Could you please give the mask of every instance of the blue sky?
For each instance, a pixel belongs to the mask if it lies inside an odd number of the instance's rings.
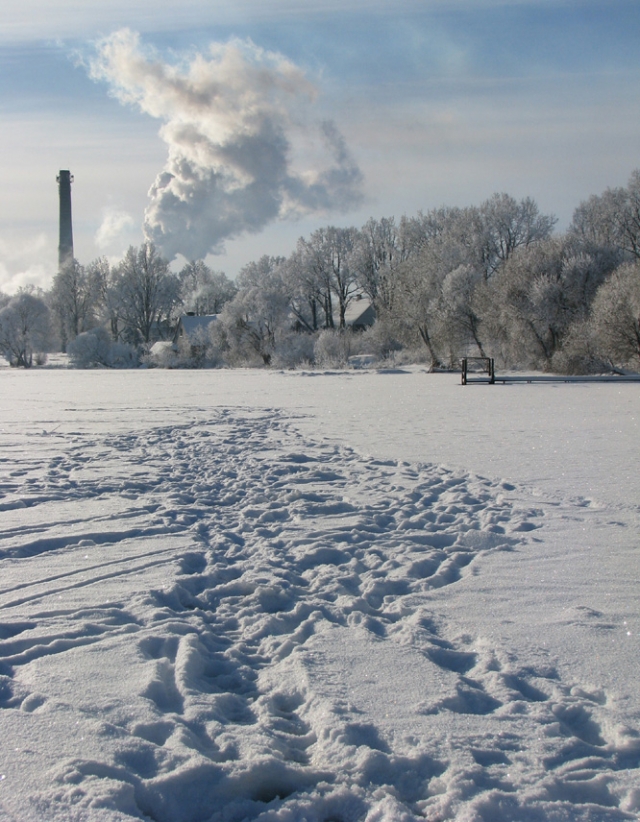
[[[288,254],[299,237],[327,224],[362,225],[368,218],[415,213],[445,204],[470,206],[498,191],[535,198],[543,211],[556,214],[564,227],[581,200],[610,186],[624,185],[633,169],[640,166],[640,58],[640,5],[637,0],[502,2],[493,0],[407,0],[391,3],[362,0],[275,0],[188,0],[178,3],[59,0],[4,0],[0,14],[0,157],[3,184],[0,197],[0,288],[10,292],[29,282],[48,287],[57,265],[57,170],[68,167],[75,176],[73,195],[75,254],[84,263],[103,253],[117,259],[130,243],[140,243],[149,188],[166,166],[170,143],[158,133],[166,121],[113,97],[114,81],[91,79],[87,66],[96,54],[96,41],[126,27],[137,33],[144,58],[171,66],[208,54],[209,44],[250,39],[256,47],[281,54],[304,74],[318,94],[304,112],[308,128],[327,118],[335,124],[362,176],[360,201],[352,197],[348,210],[328,207],[254,221],[255,233],[239,230],[224,242],[225,253],[207,258],[212,266],[234,276],[242,265],[264,254]],[[313,157],[305,173],[325,170],[332,161]],[[300,113],[294,100],[287,115],[293,122]]]

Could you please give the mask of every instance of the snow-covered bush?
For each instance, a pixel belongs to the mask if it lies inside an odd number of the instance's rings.
[[[25,290],[20,292],[7,303],[0,311],[0,353],[9,361],[12,366],[28,368],[32,366],[34,354],[48,349],[50,338],[50,327],[49,310],[42,299]]]
[[[402,346],[394,334],[390,325],[378,320],[373,326],[361,332],[352,333],[350,343],[351,355],[370,355],[380,362],[390,359],[397,352],[401,350]]]
[[[152,345],[148,353],[141,358],[142,363],[148,367],[157,368],[175,368],[178,364],[178,355],[173,344],[169,341],[158,341]]]
[[[314,348],[316,337],[306,333],[292,332],[279,338],[276,344],[271,363],[274,367],[291,369],[301,365],[311,365],[314,361]]]
[[[340,330],[327,329],[322,331],[315,342],[314,351],[315,364],[321,367],[343,367],[347,364],[351,351],[352,336],[348,331]]]
[[[611,364],[605,361],[598,351],[599,347],[594,330],[593,325],[589,319],[582,319],[574,323],[569,329],[566,335],[561,349],[554,354],[551,363],[551,370],[557,373],[572,375],[582,375],[603,373],[611,370]]]
[[[133,368],[138,366],[139,360],[137,350],[132,346],[122,343],[116,343],[112,342],[107,331],[103,327],[99,327],[80,334],[68,344],[68,355],[73,366],[77,368],[107,367],[120,368]]]
[[[228,366],[230,362],[228,357],[229,345],[227,334],[227,329],[225,323],[218,321],[209,325],[207,333],[208,337],[206,353],[207,360],[209,367],[214,367],[218,368]]]
[[[140,363],[139,353],[137,347],[124,343],[115,342],[111,344],[110,353],[110,366],[114,368],[137,368]]]
[[[425,346],[421,345],[416,347],[403,347],[394,353],[393,358],[393,365],[400,366],[418,364],[431,366],[431,358],[428,351]]]
[[[78,368],[87,368],[99,365],[109,366],[109,354],[111,343],[108,333],[102,328],[95,328],[90,331],[81,333],[70,342],[67,350],[71,363]]]

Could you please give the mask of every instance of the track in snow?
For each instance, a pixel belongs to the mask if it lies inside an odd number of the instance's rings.
[[[484,637],[458,634],[429,607],[433,592],[478,571],[478,559],[490,551],[518,549],[544,521],[539,508],[515,509],[505,495],[512,487],[438,467],[367,459],[348,449],[303,439],[278,413],[225,410],[193,422],[91,440],[78,434],[55,434],[4,452],[0,466],[1,500],[0,667],[0,721],[15,738],[65,711],[85,730],[31,794],[29,818],[84,819],[98,806],[104,819],[148,818],[159,822],[190,822],[247,818],[328,820],[448,818],[464,813],[477,820],[632,819],[633,795],[613,785],[614,775],[640,767],[640,739],[631,729],[607,725],[607,695],[599,689],[563,682],[552,665],[522,661]],[[19,816],[9,790],[3,808]]]

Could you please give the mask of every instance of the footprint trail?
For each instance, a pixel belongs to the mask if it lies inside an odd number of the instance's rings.
[[[158,822],[194,822],[232,820],[488,820],[633,819],[640,803],[634,780],[640,767],[640,734],[612,722],[608,695],[592,685],[563,682],[553,665],[533,663],[444,621],[433,605],[433,594],[483,571],[482,558],[493,552],[521,550],[545,521],[538,507],[515,508],[503,484],[434,466],[371,459],[334,444],[306,440],[277,412],[216,411],[186,423],[89,440],[79,435],[58,435],[57,448],[36,462],[33,448],[1,465],[0,720],[7,745],[41,751],[22,778],[28,791],[4,791],[0,807],[22,819],[149,819]],[[46,736],[45,727],[64,720],[67,730]],[[21,779],[7,762],[5,788]]]

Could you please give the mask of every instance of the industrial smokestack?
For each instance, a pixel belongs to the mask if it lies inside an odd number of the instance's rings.
[[[74,257],[73,248],[72,218],[71,203],[71,185],[73,178],[69,170],[60,170],[57,179],[59,189],[59,270],[62,271],[71,265]]]

